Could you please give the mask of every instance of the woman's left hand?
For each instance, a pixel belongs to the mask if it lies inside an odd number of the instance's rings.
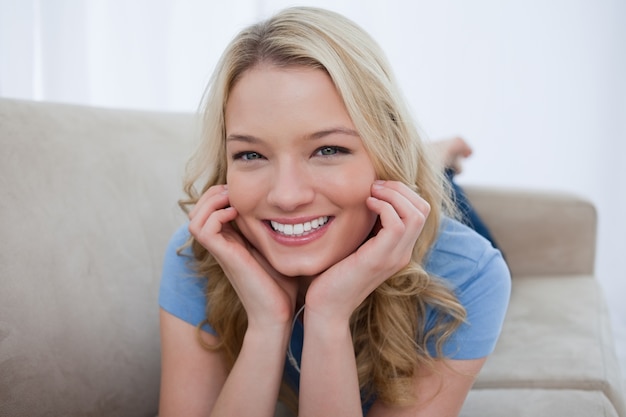
[[[372,236],[353,253],[324,272],[311,283],[306,296],[307,314],[321,315],[326,320],[348,320],[354,310],[384,281],[403,268],[410,262],[415,244],[423,228],[430,211],[430,205],[414,191],[404,184],[396,181],[378,181],[373,184],[371,194],[366,203],[369,209],[378,214],[379,220]]]

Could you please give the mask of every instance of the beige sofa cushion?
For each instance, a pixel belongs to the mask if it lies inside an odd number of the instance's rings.
[[[617,411],[601,391],[587,390],[555,389],[489,389],[479,390],[475,389],[470,392],[459,417],[618,417]]]
[[[157,294],[163,253],[170,235],[183,219],[175,201],[181,190],[180,179],[185,156],[189,149],[191,116],[184,116],[107,110],[70,106],[0,100],[0,234],[0,416],[146,416],[156,414],[160,373]]]
[[[513,277],[556,275],[567,277],[571,275],[590,275],[594,274],[596,239],[597,214],[593,204],[585,199],[571,194],[531,190],[511,189],[498,189],[476,186],[466,186],[466,190],[468,197],[488,226],[505,255]]]
[[[613,402],[620,415],[626,415],[620,393],[622,389],[617,360],[612,342],[608,312],[596,280],[589,276],[575,276],[563,277],[545,276],[528,278],[519,277],[513,280],[510,306],[506,317],[502,334],[495,351],[488,359],[475,385],[477,389],[495,388],[499,389],[508,388],[569,389],[602,393]]]

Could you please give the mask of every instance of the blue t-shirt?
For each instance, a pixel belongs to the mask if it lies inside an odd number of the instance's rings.
[[[493,350],[500,333],[510,294],[510,273],[501,253],[485,239],[468,227],[452,219],[443,218],[437,240],[426,258],[425,268],[427,272],[444,280],[455,293],[467,313],[467,321],[459,327],[443,346],[443,355],[450,359],[477,359],[489,355]],[[191,253],[188,247],[178,254],[178,250],[190,237],[187,225],[183,225],[173,235],[166,250],[158,304],[167,312],[195,326],[199,325],[205,318],[206,306],[206,297],[204,293],[207,278],[200,278],[190,267]],[[290,342],[294,356],[300,362],[303,340],[303,328],[300,320],[296,322]],[[297,390],[299,383],[298,371],[286,360],[285,377]],[[436,317],[432,309],[426,320],[428,330],[434,325]],[[438,356],[434,346],[427,346],[431,355]],[[215,334],[213,329],[205,324],[203,330]]]

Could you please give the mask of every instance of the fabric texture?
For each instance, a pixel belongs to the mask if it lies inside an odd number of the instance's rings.
[[[498,246],[505,255],[512,277],[545,276],[559,276],[565,278],[574,275],[594,275],[597,231],[597,213],[595,207],[583,198],[571,194],[540,191],[489,188],[463,185],[468,199],[484,221],[489,230],[496,238]]]
[[[499,248],[491,232],[480,215],[475,209],[473,205],[469,200],[464,190],[455,180],[456,173],[454,169],[449,168],[445,170],[445,174],[450,186],[451,196],[455,206],[459,213],[461,218],[459,220],[474,230],[490,242],[494,248],[500,249]]]
[[[459,417],[620,417],[614,406],[601,391],[584,389],[580,390],[572,389],[543,389],[539,388],[529,389],[475,389],[470,392]],[[492,404],[486,408],[485,404]]]
[[[563,285],[563,277],[556,276],[526,277],[513,280],[511,301],[499,343],[494,352],[488,359],[474,387],[478,389],[497,389],[502,387],[560,389],[565,387],[578,390],[592,390],[604,393],[618,411],[625,411],[619,366],[603,367],[598,364],[613,363],[615,354],[612,346],[606,343],[611,337],[609,318],[601,291],[592,276],[580,275],[567,277],[568,286]],[[531,328],[527,322],[535,323]]]
[[[91,108],[58,104],[0,100],[0,237],[0,416],[153,416],[157,413],[160,368],[160,359],[157,297],[163,250],[172,232],[184,218],[176,204],[187,149],[192,149],[192,120],[189,116]]]

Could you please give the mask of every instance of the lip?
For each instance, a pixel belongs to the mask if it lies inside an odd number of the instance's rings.
[[[334,218],[333,216],[328,216],[328,221],[323,225],[318,228],[312,230],[305,234],[299,235],[286,235],[278,232],[273,229],[270,222],[273,221],[284,224],[297,224],[309,222],[319,218],[321,216],[315,216],[315,217],[280,219],[274,219],[263,221],[271,237],[277,242],[283,245],[290,246],[298,246],[307,244],[320,238],[325,234],[328,229],[329,225],[333,222]]]

